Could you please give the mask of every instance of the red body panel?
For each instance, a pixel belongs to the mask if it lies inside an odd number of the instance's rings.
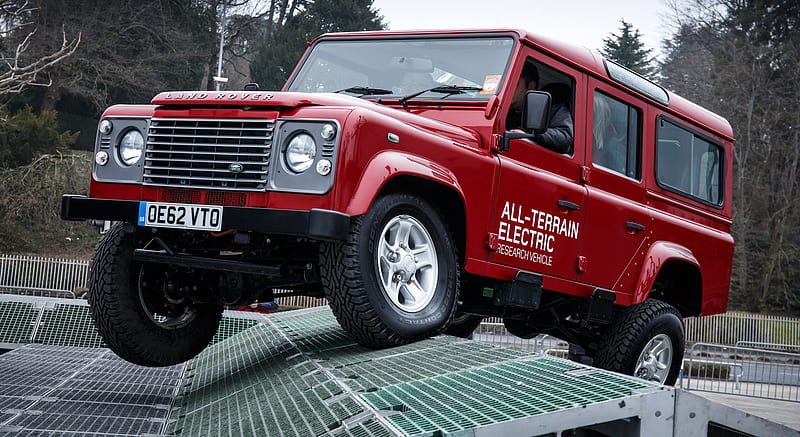
[[[428,103],[417,101],[408,107],[380,104],[345,95],[239,91],[190,91],[161,93],[148,105],[119,105],[108,108],[102,117],[239,118],[278,120],[334,120],[342,127],[332,190],[322,194],[301,194],[276,191],[248,192],[243,206],[294,210],[327,209],[355,216],[366,213],[384,186],[395,178],[409,176],[428,180],[452,191],[464,206],[465,230],[464,266],[468,273],[508,281],[520,270],[541,274],[546,289],[586,297],[597,287],[617,292],[617,303],[627,305],[645,301],[663,264],[676,260],[696,266],[702,277],[702,314],[712,314],[726,310],[733,245],[731,235],[732,130],[726,120],[671,93],[669,106],[661,105],[609,79],[602,60],[588,51],[517,30],[461,31],[412,33],[417,36],[438,35],[512,34],[520,41],[508,71],[519,72],[526,52],[533,53],[572,76],[576,87],[574,107],[574,153],[568,157],[520,140],[511,141],[511,151],[499,153],[496,147],[514,89],[508,80],[500,92],[488,102],[442,101]],[[655,119],[663,114],[687,123],[725,146],[725,186],[722,207],[712,207],[674,194],[659,187],[653,174]],[[638,180],[623,177],[592,165],[591,94],[594,89],[625,99],[642,110],[642,178]],[[95,198],[161,201],[164,188],[92,181],[90,195]],[[388,38],[409,35],[405,32],[362,32],[327,35],[320,38]],[[646,229],[635,232],[625,225],[633,221]]]

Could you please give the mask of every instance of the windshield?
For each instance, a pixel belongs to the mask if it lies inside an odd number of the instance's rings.
[[[412,99],[425,100],[486,100],[500,89],[514,44],[514,39],[508,36],[498,37],[473,37],[343,40],[323,40],[316,44],[297,74],[288,86],[287,91],[306,92],[339,92],[374,99],[405,99],[404,103]]]

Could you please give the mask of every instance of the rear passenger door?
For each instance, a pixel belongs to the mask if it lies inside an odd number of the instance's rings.
[[[582,254],[583,269],[579,273],[578,281],[618,292],[632,293],[644,255],[643,250],[651,234],[651,223],[649,210],[645,207],[645,187],[642,176],[643,163],[653,158],[643,153],[642,140],[653,136],[644,122],[645,106],[643,102],[601,81],[590,79],[587,89],[587,108],[590,112],[587,124],[585,146],[585,165],[588,169],[586,217]]]

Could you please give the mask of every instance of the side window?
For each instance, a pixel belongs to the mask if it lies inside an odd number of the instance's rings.
[[[593,139],[592,162],[597,165],[634,179],[640,179],[640,152],[641,146],[640,133],[641,112],[635,107],[595,90],[594,97],[592,133]]]
[[[563,72],[542,62],[537,61],[532,58],[527,58],[520,76],[515,83],[509,111],[506,118],[506,131],[520,130],[522,126],[522,119],[526,92],[536,90],[547,92],[551,95],[550,123],[545,131],[537,134],[533,141],[537,144],[553,151],[563,154],[572,155],[573,149],[574,125],[573,121],[574,91],[574,79]]]
[[[663,119],[659,121],[656,168],[656,175],[658,183],[668,188],[715,205],[721,205],[721,187],[723,150],[719,145],[712,143],[693,133]]]

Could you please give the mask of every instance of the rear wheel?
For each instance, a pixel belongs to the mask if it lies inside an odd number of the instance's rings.
[[[326,294],[334,314],[342,327],[360,344],[375,348],[406,344],[441,332],[443,328],[453,317],[459,286],[457,255],[449,230],[435,209],[423,199],[409,194],[389,194],[376,200],[369,212],[363,216],[353,218],[348,241],[340,243],[323,243],[321,249],[321,274]]]
[[[627,308],[620,318],[609,326],[594,361],[595,366],[635,376],[643,379],[668,385],[674,385],[678,375],[684,351],[684,331],[680,313],[672,306],[664,302],[656,300],[650,300]]]
[[[132,258],[134,246],[133,235],[124,231],[125,224],[119,223],[110,229],[97,246],[89,267],[89,290],[88,299],[91,313],[101,337],[116,354],[130,362],[146,366],[167,366],[183,362],[195,356],[206,347],[215,334],[221,317],[222,308],[219,304],[203,303],[194,303],[187,300],[169,300],[165,292],[170,285],[168,279],[169,267],[160,265],[136,263]]]

